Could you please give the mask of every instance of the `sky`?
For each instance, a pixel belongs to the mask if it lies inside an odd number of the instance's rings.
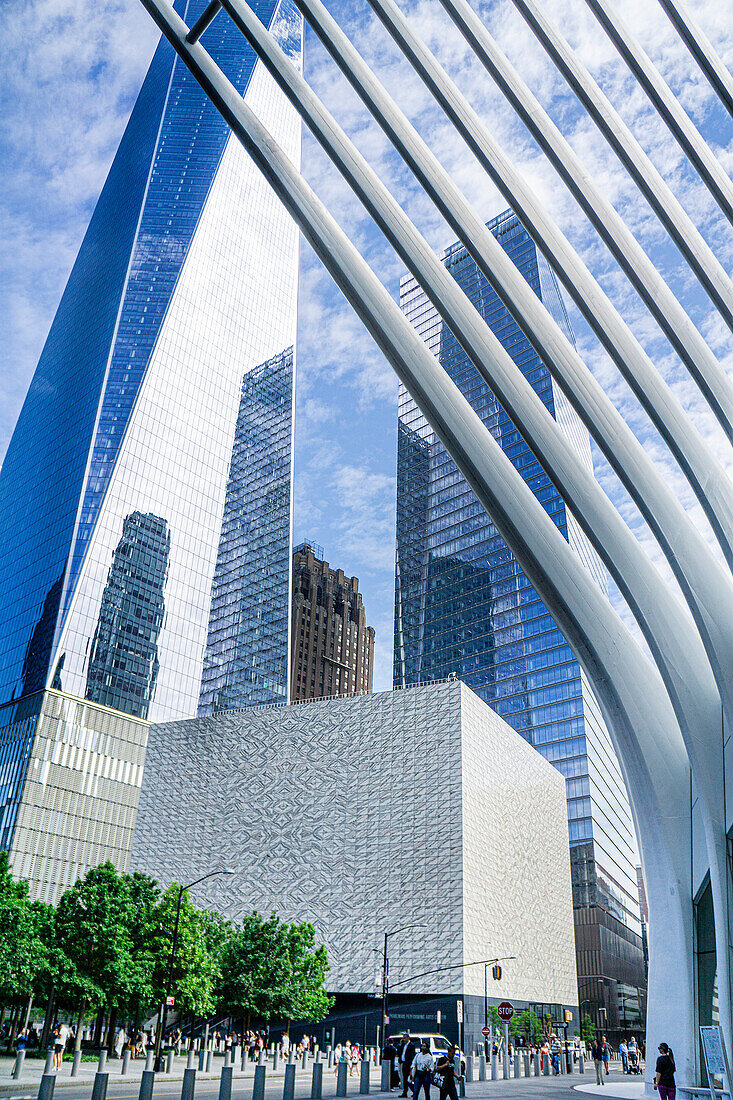
[[[62,291],[158,38],[153,24],[137,0],[18,0],[4,9],[4,69],[0,92],[0,227],[4,246],[0,255],[0,458],[4,453]],[[359,577],[369,621],[376,629],[375,689],[390,688],[392,673],[397,383],[392,372],[305,242],[301,244],[297,366],[295,536],[322,544],[329,563]],[[733,473],[733,450],[657,326],[557,176],[453,26],[437,0],[399,0],[401,6],[538,194],[621,312],[724,465]],[[559,76],[509,0],[471,0],[490,30],[658,267],[724,365],[733,369],[732,337],[629,177]],[[546,0],[545,6],[666,179],[726,269],[733,270],[733,232],[582,0]],[[488,220],[507,205],[397,51],[364,0],[328,0],[328,7],[393,94],[483,219]],[[437,252],[453,242],[451,232],[407,172],[311,32],[306,32],[306,76]],[[729,173],[733,174],[733,126],[655,0],[617,0],[619,8]],[[396,298],[403,267],[312,138],[304,133],[303,172]],[[622,379],[571,302],[565,297],[580,352],[712,545],[712,534],[683,477]],[[673,587],[674,583],[650,532],[598,451],[593,451],[598,480]],[[733,68],[733,12],[717,0],[690,0],[691,9],[728,64]],[[636,629],[619,592],[612,585],[611,600],[630,627]]]

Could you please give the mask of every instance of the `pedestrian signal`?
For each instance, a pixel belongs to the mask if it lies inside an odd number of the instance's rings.
[[[500,980],[502,976],[502,969],[500,965],[496,964],[492,968],[492,976],[494,980]]]

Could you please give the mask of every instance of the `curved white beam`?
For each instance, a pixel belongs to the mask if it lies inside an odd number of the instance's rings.
[[[513,0],[514,4],[635,182],[715,305],[729,328],[733,329],[733,283],[719,261],[661,175],[585,66],[579,60],[556,26],[536,0]]]
[[[467,0],[439,0],[485,68],[542,149],[601,237],[696,382],[729,437],[733,439],[733,383],[671,290],[618,213],[592,179],[590,174],[522,79],[500,49]]]
[[[733,117],[733,76],[700,26],[693,18],[687,7],[679,0],[658,0],[726,109]]]
[[[514,553],[517,560],[562,629],[592,684],[608,722],[629,788],[644,855],[648,887],[662,901],[651,944],[649,1039],[673,1041],[681,1080],[691,1082],[695,1074],[696,1044],[691,1013],[681,1013],[666,994],[669,968],[674,968],[677,994],[687,1004],[693,1004],[691,901],[689,887],[689,766],[674,715],[661,678],[611,608],[603,594],[467,401],[431,354],[352,243],[200,44],[189,45],[185,40],[188,28],[166,0],[141,0],[264,175],[415,400]]]
[[[371,6],[487,173],[512,206],[634,392],[669,447],[689,481],[717,537],[729,566],[733,570],[733,488],[728,476],[605,293],[461,92],[407,21],[394,0],[369,0]],[[348,65],[341,69],[349,77]]]
[[[479,222],[476,236],[490,237],[494,247],[489,258],[501,268],[530,330],[539,334],[570,394],[579,385],[586,401],[580,403],[602,432],[613,456],[615,437],[617,464],[665,540],[663,546],[681,579],[704,641],[591,473],[581,463],[566,437],[511,357],[416,228],[265,27],[244,0],[221,0],[223,6],[438,310],[533,451],[601,557],[628,602],[646,638],[670,695],[691,763],[705,830],[721,949],[728,944],[727,884],[725,862],[725,818],[719,780],[723,764],[721,695],[733,724],[730,673],[733,663],[733,585],[729,576],[716,562],[698,533],[644,455],[643,450],[503,250]],[[719,968],[719,996],[723,1021],[730,1019],[728,951],[722,950]],[[460,194],[448,188],[442,197],[461,205]],[[647,487],[657,511],[643,497]],[[689,584],[689,574],[695,574],[696,586]],[[719,675],[717,687],[710,663]]]
[[[586,0],[586,2],[672,134],[696,170],[729,222],[733,225],[733,183],[666,82],[618,12],[607,0]]]

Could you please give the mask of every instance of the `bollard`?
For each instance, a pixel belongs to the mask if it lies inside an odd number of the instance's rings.
[[[124,1051],[123,1056],[121,1068],[121,1075],[127,1075],[129,1071],[130,1060],[131,1058],[131,1053],[129,1049]],[[73,1070],[72,1073],[73,1076]]]
[[[289,1062],[285,1067],[283,1091],[283,1100],[294,1100],[295,1092],[295,1081],[296,1067],[295,1062]]]
[[[206,1058],[206,1051],[202,1048],[199,1052],[198,1066],[198,1070],[202,1072],[205,1070]]]
[[[265,1094],[265,1087],[267,1067],[263,1064],[256,1067],[255,1071],[253,1089],[252,1100],[264,1100]]]
[[[474,1054],[469,1054],[466,1060],[466,1083],[473,1083],[477,1078],[477,1071],[474,1065]]]
[[[213,1053],[211,1049],[208,1049],[206,1056],[206,1072],[209,1073],[212,1071],[212,1063]]]
[[[265,1058],[264,1049],[260,1049],[257,1062],[257,1066],[265,1066]]]
[[[345,1097],[347,1094],[347,1064],[345,1060],[340,1060],[337,1066],[337,1080],[336,1097]]]
[[[25,1057],[25,1050],[22,1049],[17,1051],[14,1067],[12,1073],[12,1078],[15,1080],[19,1080],[21,1076]]]
[[[219,1092],[219,1100],[231,1100],[232,1092],[232,1087],[233,1067],[230,1065],[225,1065],[222,1069]]]
[[[54,1092],[56,1075],[53,1073],[43,1073],[40,1084],[38,1095],[38,1100],[52,1100]]]
[[[147,1071],[154,1071],[154,1063],[155,1055],[153,1050],[147,1051],[145,1069]]]
[[[498,1058],[496,1054],[492,1052],[491,1059],[491,1080],[495,1082],[498,1078]]]
[[[317,1051],[317,1056],[313,1066],[313,1071],[311,1093],[311,1100],[322,1100],[323,1068],[323,1064],[320,1060],[320,1051]]]
[[[194,1067],[195,1052],[192,1047],[188,1052],[187,1057],[187,1063],[186,1068],[189,1069],[195,1068]]]
[[[533,1069],[535,1078],[540,1076],[540,1069],[539,1052],[535,1051],[533,1055]]]
[[[521,1075],[519,1054],[515,1052],[513,1060],[513,1075],[515,1079],[519,1079]]]
[[[578,1070],[579,1074],[584,1074],[585,1070],[584,1065],[585,1067],[585,1059],[583,1055],[584,1054],[580,1054],[578,1060]]]
[[[95,1075],[92,1093],[92,1100],[105,1100],[106,1097],[109,1075],[107,1071],[98,1070]]]
[[[308,1053],[305,1049],[302,1056],[301,1068],[305,1071],[308,1067]]]
[[[71,1077],[75,1077],[78,1075],[82,1058],[82,1053],[81,1049],[75,1050],[70,1075]]]
[[[181,1100],[194,1100],[195,1085],[197,1072],[195,1068],[191,1068],[184,1071],[181,1095]]]
[[[550,1062],[549,1055],[545,1053],[542,1057],[543,1065],[543,1075],[549,1076],[550,1072]]]
[[[389,1060],[386,1059],[382,1061],[381,1070],[381,1092],[391,1092],[391,1078],[392,1066]]]
[[[506,1047],[503,1052],[503,1076],[505,1080],[509,1078],[510,1074],[509,1067],[509,1059]]]
[[[522,1055],[523,1059],[524,1077],[530,1077],[530,1058],[529,1051],[524,1050]]]
[[[99,1055],[99,1059],[97,1072],[101,1073],[106,1071],[107,1051],[105,1050],[101,1050]]]
[[[459,1097],[463,1097],[466,1095],[465,1090],[465,1078],[462,1073],[461,1059],[459,1054],[456,1054],[454,1058],[454,1073]]]
[[[487,1077],[487,1061],[486,1056],[483,1052],[479,1057],[479,1081],[486,1081]]]
[[[328,1056],[327,1061],[328,1069],[333,1068],[333,1048],[329,1045],[327,1052]]]
[[[170,1074],[173,1072],[174,1066],[175,1051],[171,1049],[167,1052],[166,1059],[166,1065],[165,1070],[166,1074]]]
[[[229,1049],[225,1050],[224,1065],[224,1069],[230,1066],[232,1062],[232,1051]]]
[[[154,1071],[150,1070],[144,1070],[142,1074],[139,1095],[139,1100],[152,1100],[155,1077]]]
[[[295,1062],[295,1049],[291,1046],[288,1051],[287,1061],[289,1065],[290,1064]]]
[[[370,1091],[370,1063],[368,1059],[364,1059],[361,1063],[360,1070],[360,1087],[359,1091],[361,1095],[367,1095]]]

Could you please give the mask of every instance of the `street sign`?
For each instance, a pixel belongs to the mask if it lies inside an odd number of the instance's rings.
[[[175,1002],[175,998],[172,996],[168,996],[166,999],[166,1004],[169,1008],[170,1007],[174,1006]]]
[[[457,1023],[463,1023],[464,1016],[463,1015],[463,1000],[457,1000]]]
[[[486,1038],[490,1037],[491,1033],[491,1028],[487,1027],[489,1026],[484,1026],[482,1029],[482,1033],[485,1038]]]
[[[500,1003],[497,1009],[497,1012],[500,1018],[504,1023],[508,1023],[514,1015],[514,1009],[512,1003],[505,1001]]]

